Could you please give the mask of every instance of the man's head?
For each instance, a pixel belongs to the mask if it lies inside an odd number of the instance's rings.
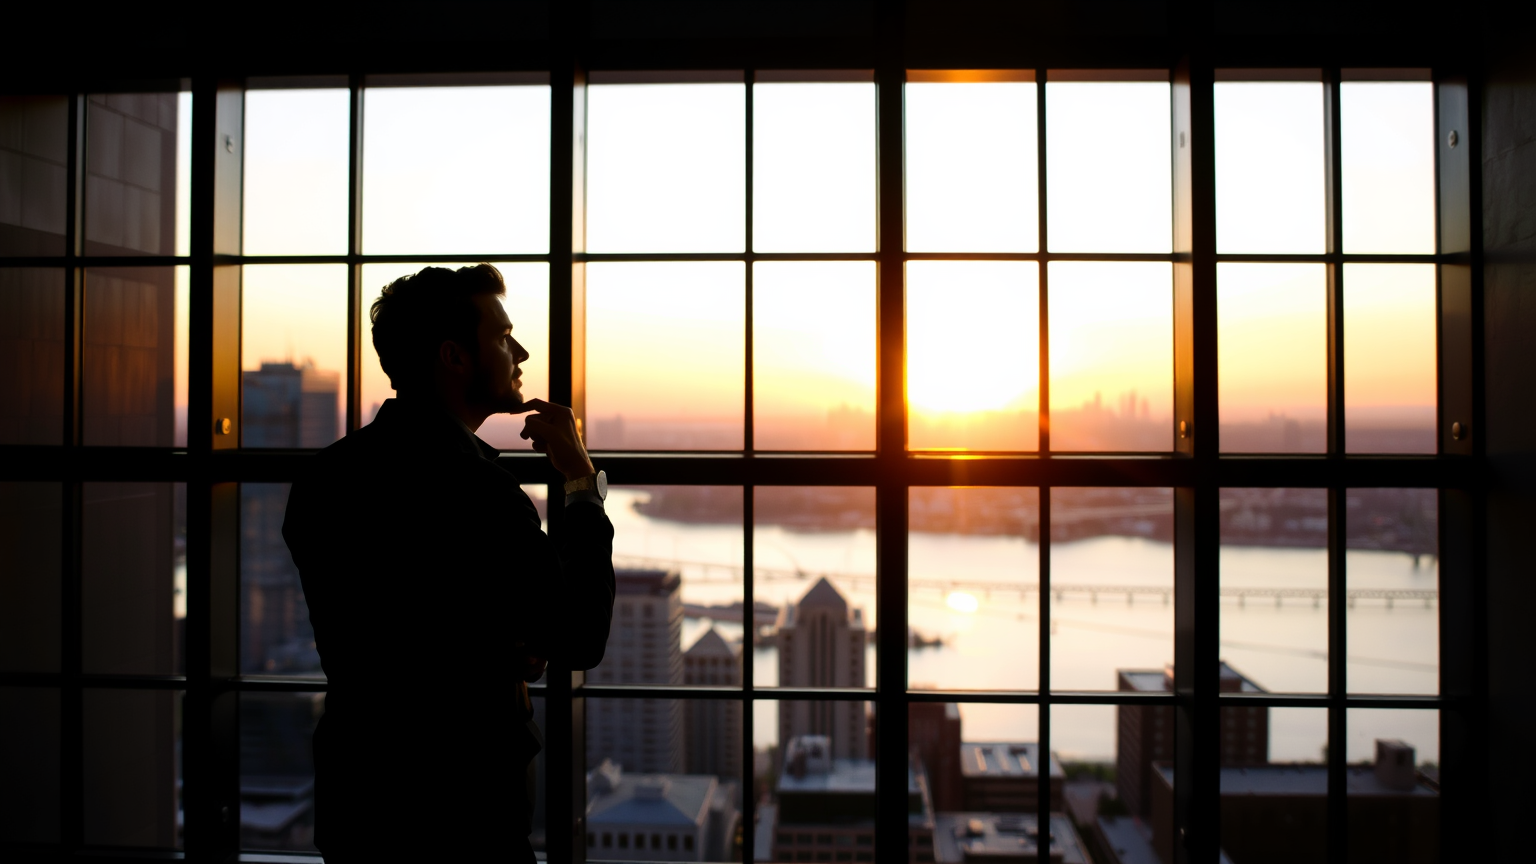
[[[399,394],[432,393],[485,415],[515,410],[522,404],[519,364],[530,356],[512,336],[512,326],[499,299],[506,292],[501,273],[490,264],[481,264],[454,270],[432,266],[388,284],[371,307],[372,337],[381,365]]]

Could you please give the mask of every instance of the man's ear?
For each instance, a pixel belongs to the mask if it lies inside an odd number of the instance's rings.
[[[439,360],[446,368],[458,373],[468,374],[471,369],[471,359],[466,351],[456,342],[452,340],[444,340],[439,346],[438,354]]]

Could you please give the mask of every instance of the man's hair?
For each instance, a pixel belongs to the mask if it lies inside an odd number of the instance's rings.
[[[454,270],[438,267],[428,267],[415,274],[402,277],[385,286],[371,307],[372,339],[382,367],[395,388],[429,380],[442,341],[454,341],[472,353],[478,352],[479,313],[471,298],[478,295],[505,295],[505,283],[499,271],[490,264],[483,263]]]

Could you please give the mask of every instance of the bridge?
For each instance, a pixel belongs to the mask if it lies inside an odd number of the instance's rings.
[[[954,592],[963,592],[990,599],[995,596],[1012,597],[1021,602],[1031,596],[1038,597],[1042,587],[1038,581],[992,581],[967,578],[942,578],[921,577],[908,580],[909,591],[914,594],[928,592],[945,596]],[[1073,598],[1097,603],[1101,597],[1109,599],[1124,598],[1126,603],[1134,605],[1138,599],[1151,599],[1166,605],[1172,601],[1173,586],[1070,582],[1051,584],[1049,591],[1058,603]],[[744,568],[738,565],[653,558],[616,556],[613,563],[619,568],[675,570],[686,573],[690,582],[696,584],[741,584],[744,580]],[[877,581],[874,574],[826,572],[754,567],[754,583],[794,582],[811,583],[823,577],[848,590],[874,593]],[[1276,607],[1286,605],[1286,601],[1307,602],[1318,608],[1328,596],[1327,588],[1289,587],[1222,587],[1218,592],[1223,599],[1235,600],[1239,606],[1246,606],[1250,600],[1272,601]],[[1363,588],[1345,590],[1345,600],[1351,609],[1360,601],[1379,602],[1391,609],[1398,602],[1420,602],[1428,609],[1439,596],[1436,589],[1393,589]]]

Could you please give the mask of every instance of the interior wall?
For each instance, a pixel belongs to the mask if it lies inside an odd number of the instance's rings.
[[[1494,844],[1486,860],[1519,860],[1530,853],[1526,825],[1533,802],[1532,777],[1536,777],[1536,749],[1531,746],[1532,717],[1536,717],[1536,690],[1530,683],[1530,670],[1536,666],[1536,640],[1531,634],[1529,619],[1536,608],[1536,566],[1530,539],[1536,520],[1536,332],[1536,61],[1527,45],[1489,35],[1483,103],[1483,207],[1486,394],[1485,443],[1489,469],[1487,508],[1487,636],[1490,713],[1489,817],[1484,823]],[[1500,22],[1489,20],[1488,34],[1501,33]]]

